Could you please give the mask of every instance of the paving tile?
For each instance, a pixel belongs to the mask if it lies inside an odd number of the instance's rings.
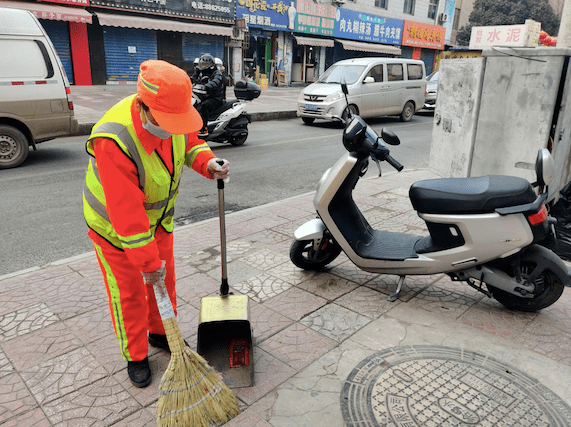
[[[271,275],[279,278],[284,281],[296,286],[316,276],[317,273],[313,271],[308,271],[298,268],[292,262],[287,263],[287,262],[273,267],[267,272]]]
[[[423,275],[419,276],[407,276],[404,283],[398,298],[401,301],[405,302],[409,301],[435,281],[440,279],[442,275]],[[365,283],[366,286],[390,296],[396,291],[399,279],[399,276],[391,275],[379,274],[371,280]]]
[[[148,408],[144,408],[140,410],[113,425],[113,427],[157,427],[156,412],[152,413]]]
[[[308,214],[304,217],[300,218],[296,220],[292,220],[282,224],[272,227],[271,230],[289,237],[293,240],[295,230],[309,220],[315,218],[317,214]]]
[[[460,322],[489,334],[513,341],[523,332],[533,320],[536,315],[535,313],[529,313],[510,311],[494,300],[486,298],[481,300],[479,303],[471,307],[459,320]]]
[[[31,286],[25,285],[6,292],[0,292],[0,316],[34,305],[41,303],[41,301],[34,292]]]
[[[88,280],[93,283],[100,283],[103,287],[103,280],[101,271],[97,257],[94,255],[68,264],[69,268],[78,273],[84,278]]]
[[[283,253],[283,248],[289,248],[292,240],[292,237],[277,232],[271,229],[265,229],[257,233],[252,234],[244,238],[252,242],[264,243],[273,247],[272,250],[277,251],[275,252]],[[274,249],[274,247],[279,247],[279,250]]]
[[[250,405],[278,386],[297,372],[292,368],[261,349],[257,346],[254,350],[255,363],[254,367],[255,371],[254,377],[255,381],[253,387],[233,389],[232,390],[239,399]]]
[[[197,335],[199,313],[199,309],[189,304],[184,303],[182,304],[179,303],[177,310],[177,321],[182,335],[184,339],[188,341],[190,337]],[[199,304],[199,298],[198,301]]]
[[[18,415],[4,422],[2,417],[0,417],[2,427],[51,427],[51,424],[43,412],[40,408],[36,408],[26,412]]]
[[[307,281],[300,283],[297,287],[305,290],[330,301],[334,300],[339,297],[353,290],[358,286],[355,282],[339,277],[335,275],[321,272],[321,273],[316,275]]]
[[[35,290],[52,312],[56,314],[61,319],[66,319],[85,312],[92,310],[96,307],[106,306],[108,301],[105,288],[103,283],[94,284],[85,279],[78,273],[73,273],[64,276],[47,279],[38,284],[34,285]]]
[[[185,257],[200,250],[204,247],[199,242],[199,241],[191,237],[190,238],[190,233],[181,231],[176,233],[175,234],[173,245],[173,254],[176,259]]]
[[[330,264],[331,267],[328,271],[329,273],[346,279],[354,282],[358,284],[364,284],[378,277],[380,275],[377,273],[372,273],[364,271],[359,268],[343,254],[338,258],[340,262]]]
[[[193,267],[186,262],[180,258],[175,258],[175,274],[177,282],[177,284],[180,279],[187,277],[196,273],[197,269]]]
[[[295,323],[261,343],[260,348],[287,364],[298,371],[301,370],[336,346],[335,341],[299,323]]]
[[[284,292],[292,287],[292,285],[276,277],[265,274],[257,276],[233,285],[233,288],[244,295],[248,295],[248,297],[257,302],[264,302]]]
[[[94,382],[107,376],[108,372],[104,368],[86,349],[81,348],[74,351],[50,360],[44,362],[40,365],[20,371],[20,374],[30,391],[40,405],[59,398],[80,388]]]
[[[43,328],[15,338],[2,343],[2,348],[11,360],[17,370],[23,370],[40,364],[43,362],[59,356],[76,349],[82,345],[81,341],[76,337],[66,327],[62,322],[58,322]]]
[[[272,427],[272,425],[263,420],[252,410],[248,409],[237,416],[225,424],[226,427]]]
[[[402,302],[398,301],[390,302],[387,299],[386,295],[367,287],[362,286],[357,288],[349,293],[342,296],[335,301],[336,304],[373,319],[377,319]]]
[[[109,374],[113,374],[127,367],[127,362],[122,357],[118,341],[115,335],[112,334],[86,344],[85,347],[107,371]]]
[[[239,260],[249,265],[263,271],[270,272],[272,268],[276,266],[287,262],[291,262],[289,256],[272,251],[268,249],[264,249],[245,257]]]
[[[31,273],[20,276],[14,279],[22,285],[36,285],[46,280],[51,280],[56,277],[65,276],[69,274],[73,274],[75,272],[67,265],[60,265],[56,266],[50,266],[42,268]]]
[[[112,319],[107,306],[95,310],[75,316],[75,317],[65,320],[64,323],[73,334],[85,344],[98,340],[104,337],[110,336],[116,339]]]
[[[9,419],[37,408],[37,404],[24,383],[16,373],[0,377],[0,424]]]
[[[196,273],[182,279],[178,279],[176,284],[177,300],[181,300],[196,307],[200,307],[200,300],[202,297],[215,295],[219,293],[220,282],[206,274],[202,273]]]
[[[293,321],[285,316],[275,311],[268,308],[262,304],[253,303],[250,310],[251,324],[253,328],[253,336],[255,344],[259,344],[267,338],[284,329],[293,323]]]
[[[10,361],[4,352],[0,349],[0,377],[2,377],[6,375],[8,375],[14,372],[14,369]]]
[[[267,307],[284,315],[293,320],[298,320],[310,313],[316,310],[327,303],[326,300],[303,290],[296,288],[292,288],[265,303]]]
[[[32,306],[20,309],[14,312],[8,313],[0,317],[0,342],[7,341],[45,327],[51,324],[58,322],[58,318],[43,302]]]
[[[52,424],[59,426],[79,427],[88,426],[109,426],[131,414],[141,410],[141,405],[112,377],[107,377],[68,395],[43,405],[43,410]]]
[[[371,321],[369,317],[363,315],[335,304],[330,304],[317,310],[301,320],[300,323],[324,335],[337,342],[342,342]]]

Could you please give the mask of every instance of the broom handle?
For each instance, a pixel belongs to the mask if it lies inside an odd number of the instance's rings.
[[[167,291],[163,281],[160,283],[153,285],[153,288],[159,311],[162,320],[164,321],[168,319],[175,318],[173,307]]]
[[[219,210],[220,226],[221,248],[222,281],[221,279],[220,294],[223,296],[227,296],[229,292],[229,287],[227,275],[226,241],[225,219],[224,202],[224,181],[218,178],[217,183],[219,199]]]

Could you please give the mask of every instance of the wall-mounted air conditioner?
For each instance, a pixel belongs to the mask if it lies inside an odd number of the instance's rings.
[[[439,21],[443,23],[448,21],[448,14],[446,13],[441,13],[439,16]]]

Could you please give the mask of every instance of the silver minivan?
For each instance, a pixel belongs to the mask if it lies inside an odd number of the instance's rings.
[[[28,11],[0,7],[0,169],[12,168],[20,165],[27,158],[30,146],[36,149],[36,144],[51,139],[76,133],[78,128],[78,123],[74,115],[69,82],[57,53],[47,34],[35,16]]]
[[[313,123],[315,119],[321,119],[345,122],[350,110],[364,118],[392,115],[399,115],[402,121],[410,121],[415,112],[423,108],[425,99],[426,77],[424,61],[419,60],[392,58],[376,58],[371,57],[342,60],[334,64],[314,83],[304,88],[299,95],[297,114],[307,124]],[[340,83],[344,77],[349,91],[347,105]]]

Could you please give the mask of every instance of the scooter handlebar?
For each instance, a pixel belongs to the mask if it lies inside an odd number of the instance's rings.
[[[389,155],[387,155],[385,159],[385,160],[399,172],[403,170],[404,168],[404,166],[391,156]]]

